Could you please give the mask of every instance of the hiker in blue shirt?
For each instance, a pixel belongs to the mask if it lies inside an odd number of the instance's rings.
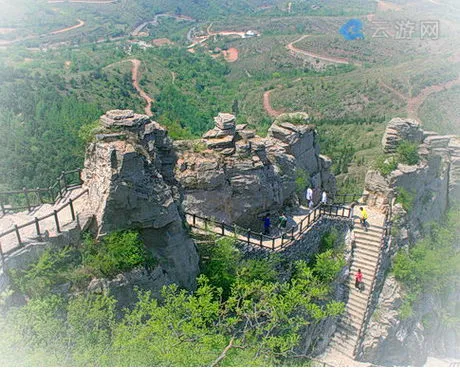
[[[265,235],[269,235],[270,233],[270,229],[271,223],[270,218],[270,214],[268,214],[263,218],[264,228],[264,233]]]

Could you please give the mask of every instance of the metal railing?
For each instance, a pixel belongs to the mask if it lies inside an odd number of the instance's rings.
[[[26,209],[30,211],[34,208],[46,203],[54,204],[59,199],[63,198],[68,191],[76,188],[82,186],[81,175],[81,168],[69,171],[63,171],[54,184],[47,188],[37,188],[33,189],[23,188],[22,190],[8,191],[0,192],[0,210],[4,216],[7,212],[13,212]]]
[[[237,225],[229,225],[224,222],[220,222],[190,213],[186,213],[187,223],[193,228],[201,230],[208,231],[220,236],[224,236],[233,237],[250,246],[254,246],[270,250],[281,249],[288,247],[298,241],[301,236],[308,231],[324,215],[335,217],[347,218],[351,218],[352,214],[352,209],[348,207],[339,205],[320,205],[313,209],[297,224],[277,237],[271,236],[254,231],[250,229],[245,229]]]
[[[338,204],[357,203],[364,204],[367,202],[369,195],[367,194],[352,193],[350,194],[335,194],[332,199],[333,204]],[[357,201],[362,198],[362,202]]]
[[[14,225],[11,229],[4,232],[0,234],[0,255],[2,258],[7,255],[23,247],[23,243],[21,235],[19,230],[29,227],[35,227],[35,233],[39,239],[44,233],[40,223],[49,218],[54,217],[54,221],[55,229],[57,233],[61,233],[61,227],[62,223],[59,219],[59,215],[63,210],[68,209],[70,213],[72,221],[76,221],[76,214],[74,206],[74,202],[80,198],[84,195],[88,193],[88,188],[80,193],[76,197],[69,199],[68,202],[53,210],[53,212],[41,217],[35,217],[34,220],[28,222],[20,225]],[[1,243],[1,239],[13,233],[15,234],[18,245],[15,247],[7,251],[3,251]]]

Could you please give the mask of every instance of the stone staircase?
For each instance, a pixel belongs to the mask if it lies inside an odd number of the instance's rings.
[[[372,291],[378,267],[380,254],[384,232],[383,226],[385,221],[384,215],[377,210],[368,208],[370,226],[367,232],[361,226],[358,218],[354,219],[355,244],[352,251],[352,261],[350,269],[350,274],[347,286],[349,293],[345,311],[340,320],[334,335],[325,354],[324,360],[333,365],[347,366],[348,365],[358,365],[355,360],[356,352],[365,325],[366,315],[371,298]],[[363,291],[358,290],[355,286],[355,275],[359,268],[363,275],[363,281],[365,286]]]

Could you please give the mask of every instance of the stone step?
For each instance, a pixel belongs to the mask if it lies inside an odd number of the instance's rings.
[[[380,253],[381,247],[379,242],[378,246],[377,244],[371,244],[366,242],[358,241],[357,241],[355,245],[355,250],[359,251],[361,250],[369,252],[372,254],[374,254],[378,255]]]
[[[355,323],[359,323],[357,324],[361,325],[364,318],[364,312],[357,312],[353,310],[349,309],[350,310],[347,310],[345,315],[343,316],[346,318],[354,322]]]
[[[353,258],[366,258],[370,260],[375,260],[375,262],[377,262],[379,257],[379,253],[376,251],[361,247],[359,248],[355,248],[353,251]]]
[[[349,300],[346,307],[345,312],[346,313],[349,311],[354,313],[358,316],[362,317],[363,316],[365,312],[367,307],[367,303],[364,303],[359,300],[353,299],[355,300]]]
[[[331,344],[332,345],[334,350],[348,357],[353,359],[353,357],[354,349],[350,349],[349,347],[344,347],[337,341],[332,339]]]
[[[364,281],[366,281],[365,278],[369,279],[369,276],[373,276],[375,272],[375,267],[376,266],[367,264],[364,262],[353,262],[351,266],[350,271],[353,275],[353,278],[360,268],[362,272],[364,277]]]
[[[349,299],[347,303],[347,306],[345,312],[347,312],[349,310],[354,312],[355,314],[361,318],[364,314],[366,310],[367,306],[367,303],[364,303],[359,300],[353,299]],[[360,317],[359,315],[360,313]]]
[[[364,263],[370,266],[375,267],[377,267],[376,266],[378,262],[378,254],[373,257],[368,255],[369,254],[361,254],[361,252],[359,250],[358,252],[354,254],[352,263],[358,262],[360,263]]]
[[[355,241],[359,241],[371,244],[380,244],[381,242],[382,235],[381,234],[377,235],[363,234],[359,234],[355,233]]]
[[[369,227],[367,231],[359,225],[357,226],[355,226],[354,229],[355,236],[362,235],[372,236],[377,237],[381,237],[383,230],[379,228],[375,228]]]
[[[338,324],[337,326],[336,333],[342,334],[344,336],[351,339],[357,339],[359,330],[355,328],[342,324]]]
[[[349,327],[359,331],[361,326],[361,321],[356,321],[351,319],[347,317],[343,317],[345,318],[341,319],[341,325],[349,326]]]
[[[370,225],[367,229],[367,233],[380,233],[385,229],[383,228],[385,227],[370,223]],[[354,228],[355,232],[366,232],[366,230],[361,224],[359,220],[360,219],[354,219]]]
[[[376,264],[374,263],[369,262],[364,259],[360,259],[353,261],[353,262],[350,269],[352,271],[357,272],[358,268],[362,270],[363,274],[363,276],[366,272],[367,276],[375,274],[376,266]]]
[[[338,346],[345,351],[350,354],[354,351],[354,348],[356,344],[356,340],[354,339],[352,340],[343,335],[337,334],[339,335],[335,334],[332,340],[334,347]]]

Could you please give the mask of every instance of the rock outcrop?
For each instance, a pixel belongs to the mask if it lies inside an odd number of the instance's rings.
[[[247,226],[256,221],[257,217],[264,213],[277,211],[284,205],[296,202],[296,178],[300,175],[307,175],[314,188],[326,190],[330,195],[334,195],[336,191],[335,177],[330,173],[331,161],[326,157],[321,155],[315,127],[308,124],[308,115],[301,113],[280,115],[270,128],[266,138],[258,137],[253,130],[247,129],[246,125],[236,125],[234,116],[227,114],[220,114],[215,119],[216,127],[203,135],[203,139],[192,142],[188,141],[180,141],[175,144],[179,155],[176,171],[176,178],[181,185],[184,193],[184,210],[230,223],[236,223]]]
[[[95,217],[98,237],[113,231],[127,229],[138,229],[145,245],[157,260],[169,280],[187,288],[193,288],[198,270],[198,256],[194,244],[184,226],[180,206],[180,194],[174,185],[173,168],[176,161],[172,149],[172,144],[165,129],[144,115],[139,115],[127,110],[113,110],[101,117],[101,123],[104,129],[89,146],[86,153],[85,167],[82,173],[84,188],[89,190],[87,208]]]
[[[369,195],[370,205],[392,208],[393,235],[391,245],[382,260],[384,265],[378,277],[378,290],[382,290],[372,307],[374,311],[370,322],[365,331],[364,340],[361,346],[360,360],[369,361],[378,365],[424,365],[428,355],[446,354],[452,357],[458,357],[459,340],[453,328],[442,322],[442,313],[457,314],[460,297],[460,292],[454,284],[449,293],[441,298],[428,293],[422,294],[421,298],[413,303],[411,316],[404,319],[401,315],[401,307],[404,301],[404,292],[396,280],[392,277],[385,278],[385,271],[391,264],[391,256],[403,247],[409,247],[422,237],[424,224],[431,222],[438,222],[446,212],[450,204],[460,199],[460,139],[454,136],[443,136],[433,132],[423,131],[417,121],[401,119],[393,119],[389,124],[382,143],[384,151],[390,154],[396,152],[397,145],[404,140],[418,144],[419,162],[415,165],[398,164],[397,169],[385,176],[374,170],[368,172],[365,183],[365,193]]]
[[[418,153],[420,157],[419,163],[415,165],[398,164],[397,169],[385,177],[376,170],[371,170],[367,173],[365,183],[365,193],[369,195],[369,204],[383,207],[388,204],[388,198],[392,198],[393,206],[402,190],[410,195],[410,211],[406,215],[411,224],[412,234],[416,237],[421,224],[438,219],[444,214],[449,204],[460,199],[460,142],[457,136],[442,136],[432,132],[423,131],[417,121],[395,118],[389,123],[382,142],[384,151],[391,153],[395,151],[398,143],[404,140],[419,144]]]

